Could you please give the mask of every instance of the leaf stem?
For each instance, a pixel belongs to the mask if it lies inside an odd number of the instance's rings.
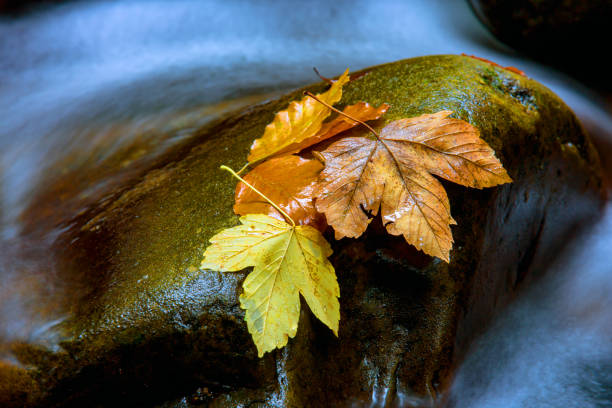
[[[316,74],[320,79],[329,84],[333,84],[334,81],[331,79],[325,77],[321,75],[316,67],[313,67],[313,69]]]
[[[339,114],[344,116],[366,127],[371,132],[375,135],[377,139],[381,139],[378,133],[370,126],[364,122],[349,115],[337,109],[325,102],[321,100],[316,96],[310,92],[305,90],[304,94],[308,96],[309,96],[317,101],[327,107]]]
[[[235,171],[228,167],[222,164],[219,169],[225,170],[231,173],[235,177],[246,185],[259,195],[264,199],[277,210],[290,222],[293,227],[297,226],[296,225],[292,218],[283,210],[276,204],[262,193],[238,175]]]
[[[252,164],[247,162],[238,172],[235,173],[238,175],[239,175],[251,165]]]

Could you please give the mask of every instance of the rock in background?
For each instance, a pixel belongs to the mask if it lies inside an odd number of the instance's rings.
[[[609,41],[612,36],[610,24],[612,20],[612,1],[605,0],[469,0],[475,12],[494,35],[507,44],[539,61],[544,61],[575,76],[594,87],[608,92],[612,91],[612,77],[610,79],[608,57]]]

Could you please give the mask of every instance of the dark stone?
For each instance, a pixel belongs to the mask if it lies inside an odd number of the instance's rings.
[[[458,226],[452,227],[455,240],[450,265],[422,254],[397,237],[388,236],[376,221],[360,239],[335,241],[331,261],[336,267],[341,289],[341,319],[338,339],[303,306],[298,333],[286,348],[258,357],[237,302],[246,273],[224,273],[197,269],[209,238],[218,230],[238,224],[232,209],[235,181],[217,168],[223,163],[237,169],[243,165],[251,142],[260,135],[275,113],[300,96],[303,89],[274,101],[247,109],[200,129],[195,136],[151,160],[136,162],[125,170],[124,161],[112,156],[102,171],[89,168],[86,161],[40,187],[39,199],[22,216],[27,237],[54,237],[44,259],[54,272],[45,278],[64,283],[54,310],[66,318],[52,328],[55,342],[13,341],[5,346],[20,365],[0,365],[0,379],[10,384],[0,389],[1,406],[105,406],[222,407],[249,406],[299,407],[340,406],[429,406],[443,400],[452,375],[472,340],[519,289],[538,276],[574,230],[598,217],[602,201],[600,169],[597,154],[572,112],[558,97],[537,82],[471,58],[456,56],[434,56],[405,60],[368,69],[364,75],[347,85],[342,105],[364,100],[376,105],[385,102],[392,106],[383,122],[447,109],[478,127],[508,171],[515,183],[479,191],[444,182]],[[320,92],[324,84],[315,84],[307,89]],[[62,201],[52,200],[61,193]]]
[[[612,0],[469,0],[477,16],[495,36],[507,44],[539,61],[543,61],[571,74],[599,89],[612,91],[612,78],[610,78],[607,55],[608,43],[612,35],[610,24],[612,20]]]
[[[2,0],[0,3],[0,16],[5,15],[13,17],[23,15],[34,12],[38,12],[41,10],[50,8],[61,4],[74,2],[76,0]]]

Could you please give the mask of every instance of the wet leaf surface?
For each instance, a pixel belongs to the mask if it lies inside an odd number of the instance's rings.
[[[250,214],[241,218],[242,225],[224,230],[210,239],[212,245],[206,250],[201,267],[221,271],[238,271],[254,265],[254,271],[249,274],[243,284],[244,293],[240,297],[240,306],[247,311],[245,319],[261,358],[265,352],[286,346],[289,337],[294,337],[297,331],[300,307],[299,293],[304,297],[312,312],[337,335],[340,316],[339,311],[339,288],[334,269],[327,258],[332,254],[331,246],[317,230],[309,226],[292,226],[284,222],[263,214]]]
[[[317,134],[321,128],[324,121],[331,113],[330,109],[306,95],[299,101],[292,101],[287,108],[276,113],[273,121],[266,126],[263,136],[253,142],[248,159],[250,163],[258,162],[274,155],[292,144],[301,142]],[[331,86],[326,92],[317,96],[332,106],[342,99],[342,87],[349,81],[348,68]]]
[[[467,122],[447,117],[453,112],[442,111],[435,114],[397,120],[387,125],[375,139],[367,137],[349,137],[336,142],[320,153],[325,163],[320,182],[315,193],[317,209],[325,214],[328,222],[335,230],[337,239],[345,237],[358,237],[365,231],[373,215],[377,215],[380,210],[387,231],[393,235],[403,235],[407,242],[428,254],[449,262],[449,254],[453,241],[450,225],[455,223],[451,215],[449,200],[441,183],[430,174],[435,174],[459,184],[479,188],[512,182],[499,161],[495,158],[493,150],[480,138],[478,130]]]
[[[326,228],[326,224],[324,216],[316,211],[312,197],[312,191],[323,165],[318,160],[309,160],[293,155],[289,155],[271,159],[257,166],[245,176],[245,180],[264,194],[283,209],[297,224],[310,225],[322,231]],[[239,215],[254,214],[266,214],[282,221],[286,220],[281,213],[242,182],[236,188],[234,211]]]

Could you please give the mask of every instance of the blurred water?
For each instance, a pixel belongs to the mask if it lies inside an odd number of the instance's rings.
[[[591,408],[612,406],[612,284],[610,258],[612,251],[612,205],[608,207],[601,223],[577,238],[572,243],[553,265],[547,278],[532,288],[504,312],[502,316],[473,347],[473,351],[457,374],[451,393],[452,408],[483,407],[498,408],[541,407]]]
[[[273,93],[316,80],[310,67],[317,66],[324,75],[333,76],[349,67],[354,71],[367,66],[427,54],[468,53],[520,68],[559,94],[603,144],[612,144],[612,116],[603,96],[560,73],[524,59],[495,40],[478,22],[465,2],[451,0],[298,2],[284,1],[139,1],[70,3],[14,19],[0,18],[0,238],[0,337],[41,337],[50,321],[37,321],[31,298],[26,301],[12,288],[30,267],[13,257],[15,247],[22,247],[18,215],[29,200],[42,171],[68,151],[88,150],[92,136],[110,123],[121,123],[128,129],[141,129],[154,117],[186,118],[185,124],[192,125],[189,113],[228,99],[255,101]],[[612,250],[612,223],[609,216],[559,261],[548,280],[524,295],[487,333],[459,373],[451,397],[457,407],[571,406],[610,406],[612,377],[610,322],[612,318],[610,265],[607,256]],[[127,143],[133,132],[127,131],[115,143]]]

